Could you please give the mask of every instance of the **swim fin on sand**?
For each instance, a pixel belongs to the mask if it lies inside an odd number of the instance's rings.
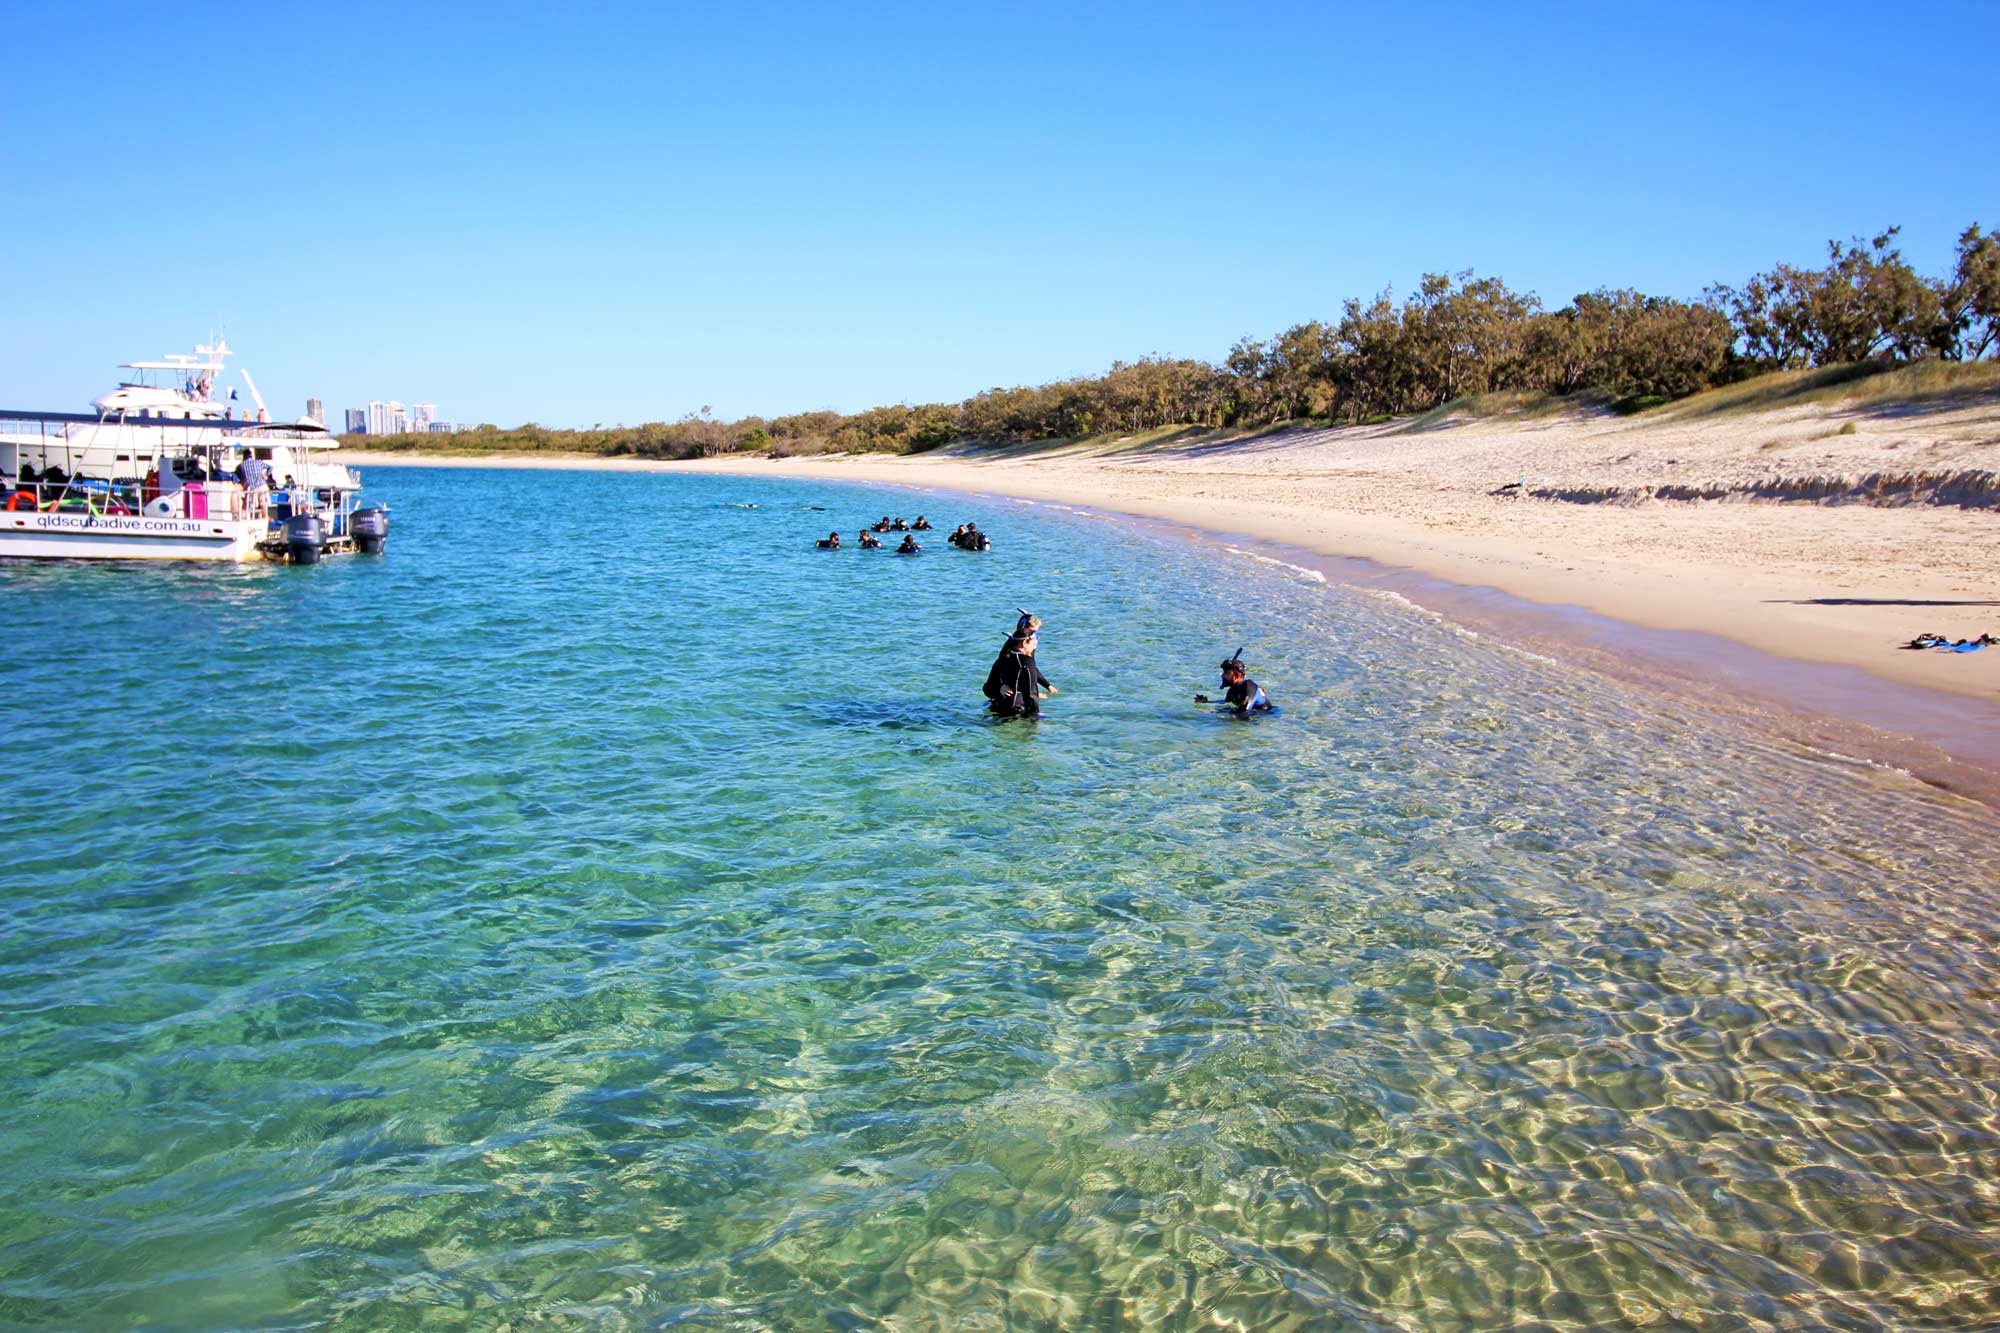
[[[1930,650],[1954,653],[1972,653],[1990,645],[2000,644],[2000,639],[1990,634],[1981,634],[1977,639],[1963,639],[1955,641],[1936,633],[1925,632],[1900,647],[1910,650]]]

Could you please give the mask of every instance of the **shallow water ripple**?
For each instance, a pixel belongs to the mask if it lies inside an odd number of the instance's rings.
[[[397,506],[390,557],[303,570],[0,569],[12,636],[0,683],[35,719],[10,723],[0,958],[0,1326],[40,1328],[1385,1328],[1981,1329],[2000,1323],[2000,931],[1990,814],[1899,777],[1751,736],[1230,552],[1043,508],[827,486],[641,476],[379,470],[369,481]],[[1041,724],[990,724],[975,705],[983,667],[1020,602],[1049,619],[1043,658],[1063,691]],[[810,539],[890,508],[995,530],[992,555],[812,553]],[[1190,708],[1213,659],[1240,641],[1286,715],[1244,725]],[[453,527],[471,513],[536,515],[536,539],[494,545]]]

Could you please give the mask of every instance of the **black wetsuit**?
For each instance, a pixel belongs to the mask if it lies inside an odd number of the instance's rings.
[[[1236,684],[1228,686],[1225,691],[1225,702],[1240,713],[1271,711],[1272,704],[1254,679],[1246,677]]]
[[[1010,641],[997,657],[982,690],[990,702],[991,711],[1002,716],[1034,716],[1039,714],[1038,688],[1051,687],[1051,682],[1042,674],[1033,656],[1019,652]]]

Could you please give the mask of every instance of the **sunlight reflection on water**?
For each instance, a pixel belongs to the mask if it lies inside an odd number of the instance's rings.
[[[900,503],[857,488],[638,475],[378,470],[369,481],[398,507],[389,556],[300,570],[0,569],[15,647],[0,669],[10,702],[9,854],[0,893],[0,1323],[28,1326],[484,1327],[543,1319],[600,1327],[1770,1327],[1980,1327],[2000,1322],[2000,1115],[1992,816],[1917,785],[1653,704],[1373,598],[1081,515],[975,500],[951,508],[1005,534],[993,554],[811,552],[811,539]],[[1041,723],[992,723],[977,689],[1020,603],[1045,616],[1044,665],[1063,690]],[[1242,641],[1286,717],[1230,726],[1187,702]],[[532,539],[467,533],[471,514],[519,516]]]

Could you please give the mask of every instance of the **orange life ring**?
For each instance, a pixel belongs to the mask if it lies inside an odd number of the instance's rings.
[[[33,511],[39,508],[34,494],[26,490],[15,490],[9,497],[5,507],[7,512]]]

